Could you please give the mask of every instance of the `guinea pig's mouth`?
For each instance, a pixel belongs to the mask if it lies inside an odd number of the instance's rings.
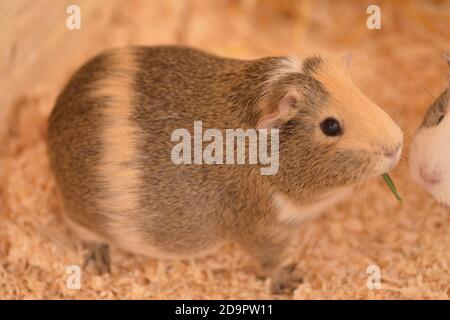
[[[396,159],[391,159],[390,162],[388,170],[384,173],[386,174],[387,173],[396,167],[399,161],[400,157],[399,155]]]
[[[396,155],[388,157],[382,154],[379,154],[379,159],[374,171],[374,175],[376,176],[380,176],[388,173],[396,167],[399,162],[401,156],[400,152],[396,154]]]

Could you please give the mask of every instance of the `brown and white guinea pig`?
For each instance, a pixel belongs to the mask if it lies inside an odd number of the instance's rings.
[[[450,117],[448,114],[450,99],[450,72],[447,87],[429,108],[422,123],[415,136],[412,143],[410,153],[410,170],[413,177],[419,184],[440,202],[450,207]],[[450,68],[450,57],[447,53],[445,56]]]
[[[344,59],[315,56],[299,59],[288,57],[270,57],[247,61],[219,57],[191,48],[167,47],[135,47],[109,50],[97,56],[82,67],[71,79],[59,96],[49,120],[48,147],[50,162],[63,198],[68,222],[84,240],[99,244],[95,261],[107,261],[107,245],[111,244],[126,250],[155,257],[176,258],[195,256],[214,248],[225,241],[233,241],[239,244],[259,261],[259,275],[272,277],[271,288],[274,292],[294,290],[300,281],[292,266],[287,264],[286,249],[294,236],[299,222],[322,211],[342,198],[351,186],[387,172],[395,166],[401,152],[403,135],[399,128],[384,111],[366,98],[351,80]],[[203,129],[216,128],[223,131],[228,128],[267,128],[279,130],[279,171],[273,175],[260,175],[260,165],[212,165],[200,164],[176,165],[171,160],[171,135],[177,128],[192,128],[194,121],[202,121]]]

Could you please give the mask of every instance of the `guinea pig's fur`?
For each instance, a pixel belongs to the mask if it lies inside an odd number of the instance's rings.
[[[85,64],[72,78],[59,96],[49,120],[48,135],[48,151],[51,165],[63,197],[67,219],[85,240],[114,245],[129,251],[159,257],[186,257],[201,254],[228,240],[238,243],[259,261],[261,275],[272,277],[272,291],[277,292],[296,288],[298,277],[286,265],[286,248],[295,234],[298,222],[321,212],[344,197],[351,186],[389,171],[398,162],[403,139],[401,131],[385,112],[367,99],[353,83],[343,59],[314,56],[301,59],[289,57],[270,57],[247,61],[218,57],[195,49],[179,47],[133,47],[106,51]],[[260,165],[208,165],[204,164],[176,165],[171,161],[171,133],[177,128],[191,128],[196,120],[202,120],[204,129],[251,128],[278,128],[280,142],[278,174],[265,176],[260,174]],[[320,122],[329,117],[337,118],[343,134],[328,137],[321,130]]]
[[[447,87],[430,107],[427,112],[421,126],[414,137],[411,147],[410,154],[410,170],[413,177],[421,186],[435,197],[440,202],[450,207],[450,116],[448,116],[448,112],[450,101],[450,74]],[[450,57],[446,55],[447,61],[450,68]]]

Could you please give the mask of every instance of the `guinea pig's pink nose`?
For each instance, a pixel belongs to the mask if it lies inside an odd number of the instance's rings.
[[[440,175],[434,170],[430,170],[426,168],[422,167],[419,169],[419,173],[421,178],[425,185],[426,186],[430,186],[435,185],[439,183],[441,179],[440,180]]]

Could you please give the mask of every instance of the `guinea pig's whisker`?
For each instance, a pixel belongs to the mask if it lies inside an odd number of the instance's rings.
[[[418,81],[419,80],[414,79],[424,90],[424,91],[428,93],[429,96],[433,98],[433,101],[437,99],[436,98],[423,84]]]
[[[403,150],[401,154],[401,159],[409,159],[409,152],[405,152],[405,150]]]
[[[396,71],[398,71],[405,76],[407,81],[411,81],[412,80],[418,84],[435,102],[436,98],[433,94],[432,94],[430,90],[427,89],[425,85],[418,80],[417,78],[405,71],[403,70],[406,68],[402,68],[403,62],[401,58],[391,51],[391,52],[386,54],[393,60],[397,62],[399,66]],[[414,70],[414,68],[409,68],[410,70]]]
[[[436,97],[432,94],[430,90],[429,90],[418,80],[415,77],[411,76],[405,72],[404,71],[400,70],[400,72],[407,76],[408,80],[412,80],[411,79],[417,83],[433,100],[433,101],[436,100]]]
[[[414,131],[411,129],[405,129],[407,130],[403,130],[404,134],[404,142],[411,142],[413,139],[415,135],[415,131]]]
[[[404,140],[413,138],[416,130],[414,129],[416,128],[411,128],[411,127],[408,123],[407,114],[403,114],[397,121],[398,124],[401,128],[403,132],[404,136]]]
[[[417,128],[406,125],[402,128],[404,134],[404,138],[407,139],[412,139],[414,136],[417,129]]]
[[[404,120],[407,115],[407,108],[406,110],[405,105],[403,105],[399,108],[401,109],[396,109],[397,111],[395,117],[393,114],[393,118],[398,124],[402,124]]]

